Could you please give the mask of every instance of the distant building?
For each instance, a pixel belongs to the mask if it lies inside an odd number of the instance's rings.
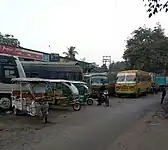
[[[0,53],[8,54],[11,55],[19,57],[20,60],[23,61],[36,61],[53,62],[59,62],[63,63],[72,62],[76,62],[77,65],[81,66],[81,67],[83,70],[83,72],[91,72],[92,67],[93,68],[92,64],[84,61],[74,60],[72,60],[66,57],[63,57],[56,53],[47,53],[39,51],[26,48],[20,47],[14,47],[7,45],[1,44],[0,42]]]

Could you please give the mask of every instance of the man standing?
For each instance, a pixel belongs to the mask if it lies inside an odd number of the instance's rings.
[[[161,103],[162,104],[166,95],[166,90],[165,85],[162,90],[162,94]]]

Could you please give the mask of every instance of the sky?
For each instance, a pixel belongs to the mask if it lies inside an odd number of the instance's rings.
[[[41,51],[51,53],[58,53],[63,56],[62,52],[67,51],[68,46],[75,46],[79,54],[75,57],[78,59],[85,59],[90,62],[95,62],[100,65],[102,64],[102,56],[111,56],[112,61],[121,61],[126,44],[125,40],[131,35],[132,31],[145,24],[149,27],[154,27],[157,22],[159,22],[168,34],[168,29],[167,14],[163,12],[149,19],[144,4],[142,0],[0,0],[0,32],[14,35],[21,42],[21,46],[23,47]]]

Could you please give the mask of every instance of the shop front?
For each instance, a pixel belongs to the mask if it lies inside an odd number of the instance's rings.
[[[0,53],[7,54],[19,57],[20,60],[25,61],[50,61],[50,55],[46,53],[36,51],[24,48],[13,47],[0,44]]]

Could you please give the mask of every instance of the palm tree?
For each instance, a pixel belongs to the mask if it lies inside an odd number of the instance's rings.
[[[66,55],[66,57],[72,60],[75,60],[75,55],[79,53],[76,51],[75,50],[76,47],[70,46],[70,48],[68,48],[68,52],[63,52],[64,55]]]

